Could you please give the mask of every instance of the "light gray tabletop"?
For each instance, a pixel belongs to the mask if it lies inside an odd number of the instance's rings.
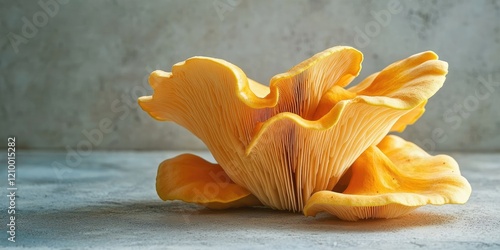
[[[227,248],[253,249],[257,248],[292,249],[370,248],[398,249],[417,248],[461,249],[478,248],[500,249],[500,154],[452,154],[460,164],[462,172],[472,185],[473,192],[468,204],[462,205],[425,206],[403,217],[389,220],[370,220],[354,222],[340,221],[326,214],[315,217],[306,217],[301,214],[257,208],[216,211],[181,202],[162,202],[155,193],[155,181],[157,166],[160,162],[182,152],[94,152],[80,159],[69,159],[75,163],[71,168],[63,168],[57,163],[66,164],[66,152],[21,151],[17,154],[16,187],[16,243],[8,242],[6,232],[0,242],[0,248],[82,248],[128,248],[133,249],[166,248],[185,249],[210,248],[214,249]],[[1,219],[3,231],[7,231],[8,213],[7,169],[2,167],[2,177]],[[214,161],[208,152],[193,152],[208,159]],[[6,162],[6,155],[1,155],[0,162]]]

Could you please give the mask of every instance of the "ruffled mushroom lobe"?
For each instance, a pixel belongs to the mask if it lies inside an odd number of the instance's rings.
[[[457,162],[447,155],[431,156],[414,144],[406,141],[399,137],[391,135],[386,137],[376,146],[372,146],[363,153],[354,163],[351,167],[352,171],[347,188],[341,193],[332,191],[322,191],[315,193],[307,203],[304,209],[304,215],[313,216],[319,212],[325,211],[342,219],[354,221],[359,219],[376,218],[394,218],[405,214],[421,206],[428,204],[440,205],[449,203],[454,204],[464,204],[468,199],[472,189],[465,178],[461,176]]]
[[[184,154],[162,162],[159,166],[156,185],[157,193],[162,200],[181,200],[187,202],[196,203],[210,208],[217,209],[233,208],[251,206],[261,205],[257,198],[244,188],[235,184],[229,178],[218,164],[213,164],[197,156],[189,154]]]

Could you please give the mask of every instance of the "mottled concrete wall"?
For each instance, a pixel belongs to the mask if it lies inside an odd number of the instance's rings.
[[[135,97],[151,93],[145,81],[148,74],[156,68],[169,71],[172,65],[194,55],[202,55],[223,58],[241,67],[251,77],[265,84],[273,76],[318,52],[335,45],[352,45],[365,53],[365,59],[360,79],[399,59],[420,51],[433,50],[450,63],[450,72],[445,86],[429,103],[427,113],[402,135],[431,150],[500,151],[500,1],[395,1],[395,7],[386,1],[238,1],[232,0],[188,1],[40,1],[57,4],[44,7],[34,1],[2,1],[0,3],[0,97],[2,101],[0,131],[3,139],[8,135],[17,135],[19,147],[51,149],[76,148],[88,140],[82,131],[101,130],[104,137],[94,137],[92,149],[201,149],[203,144],[183,129],[174,124],[155,121],[138,109]],[[376,18],[386,13],[385,19]]]

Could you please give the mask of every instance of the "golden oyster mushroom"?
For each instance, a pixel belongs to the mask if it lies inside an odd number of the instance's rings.
[[[223,60],[204,57],[194,57],[173,66],[172,72],[154,71],[149,80],[154,91],[153,95],[139,98],[139,105],[156,120],[175,122],[191,131],[205,143],[219,164],[212,164],[194,155],[182,155],[160,163],[157,179],[157,192],[163,200],[180,200],[197,203],[213,208],[223,208],[262,205],[281,210],[302,211],[308,216],[321,211],[327,211],[343,219],[394,217],[403,213],[386,213],[384,209],[401,209],[429,204],[464,203],[470,195],[470,186],[460,174],[454,160],[448,157],[442,166],[437,166],[436,158],[406,150],[408,146],[391,137],[384,138],[391,130],[400,131],[417,120],[424,111],[425,102],[443,85],[447,71],[447,63],[439,60],[434,52],[424,52],[394,63],[349,89],[343,89],[359,74],[363,57],[359,51],[350,47],[334,47],[317,54],[286,72],[272,77],[269,87],[248,79],[241,69]],[[377,203],[370,200],[383,192],[402,199],[379,198],[382,202]],[[392,159],[394,151],[410,158],[410,164]],[[436,178],[430,178],[429,170],[434,177],[438,172],[443,182],[438,190],[433,188]],[[397,179],[396,184],[385,188],[387,176]],[[403,185],[407,180],[413,185]],[[381,178],[379,183],[372,178]]]

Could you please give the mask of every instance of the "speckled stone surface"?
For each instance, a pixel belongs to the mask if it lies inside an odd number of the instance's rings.
[[[405,136],[428,150],[463,151],[500,151],[500,117],[497,109],[500,103],[500,1],[480,0],[402,1],[326,0],[304,1],[296,0],[258,1],[223,0],[175,1],[154,0],[144,1],[127,0],[79,1],[57,0],[59,4],[48,12],[36,1],[18,1],[0,0],[0,119],[0,138],[9,135],[20,136],[19,147],[35,149],[73,149],[88,138],[81,132],[98,129],[101,121],[110,122],[110,129],[92,149],[201,149],[205,146],[188,132],[172,123],[162,123],[155,121],[139,109],[136,100],[137,96],[152,94],[145,79],[153,69],[170,70],[174,64],[196,55],[210,56],[224,59],[241,67],[251,79],[267,84],[273,75],[283,72],[316,53],[336,45],[349,45],[360,49],[365,55],[362,73],[355,83],[395,61],[421,51],[432,50],[450,64],[450,72],[445,85],[428,104],[426,113],[417,124],[407,129]],[[56,0],[42,0],[43,4]],[[14,34],[24,38],[13,39]]]
[[[181,152],[95,152],[70,169],[54,168],[54,162],[64,163],[67,155],[63,152],[21,151],[17,157],[17,192],[16,205],[17,213],[16,243],[8,242],[6,232],[0,242],[0,248],[12,248],[104,249],[108,248],[129,249],[301,249],[417,249],[421,248],[444,249],[500,249],[500,154],[452,154],[460,164],[463,175],[470,181],[474,192],[466,205],[423,206],[405,217],[388,220],[370,220],[354,222],[340,221],[326,214],[310,217],[292,213],[261,208],[216,211],[180,202],[162,202],[157,196],[154,188],[157,165],[164,159],[175,156]],[[2,193],[0,214],[2,231],[6,230],[7,217],[6,172],[3,167],[1,186]],[[212,161],[211,155],[207,152],[193,152]],[[0,162],[7,161],[2,154]]]

